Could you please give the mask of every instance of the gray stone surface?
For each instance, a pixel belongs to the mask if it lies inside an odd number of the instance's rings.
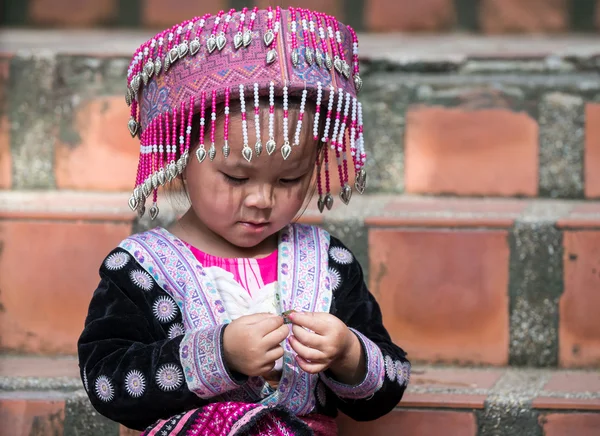
[[[539,116],[540,136],[540,163],[539,186],[541,195],[556,198],[574,198],[583,197],[583,171],[585,128],[584,102],[582,97],[555,92],[544,96],[540,104]]]
[[[13,189],[46,189],[53,188],[55,184],[53,171],[54,153],[54,132],[57,119],[60,115],[60,107],[54,93],[57,62],[55,57],[51,55],[38,55],[34,56],[16,56],[11,62],[9,79],[8,108],[10,123],[10,135],[13,172]]]
[[[119,425],[102,416],[93,408],[86,395],[82,390],[67,400],[66,404],[65,413],[64,436],[119,436]]]
[[[404,140],[405,114],[414,93],[414,89],[409,83],[389,82],[387,73],[378,73],[365,77],[365,86],[360,95],[363,109],[365,127],[364,134],[366,151],[368,155],[365,168],[368,174],[368,193],[380,192],[401,193],[404,189]]]
[[[342,220],[330,219],[326,218],[323,227],[326,230],[333,236],[337,238],[350,249],[363,268],[365,282],[368,284],[369,265],[368,246],[368,230],[361,219]]]
[[[511,365],[524,365],[540,367],[556,366],[558,362],[558,302],[563,289],[562,242],[562,234],[555,226],[555,219],[542,219],[534,220],[525,218],[516,221],[509,238],[510,250],[510,281],[509,285],[510,307],[510,354],[509,361]]]

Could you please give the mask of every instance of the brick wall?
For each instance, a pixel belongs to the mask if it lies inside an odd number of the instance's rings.
[[[600,0],[358,0],[329,0],[325,2],[317,0],[253,0],[260,8],[269,5],[300,5],[336,14],[344,21],[362,31],[385,32],[443,32],[457,30],[479,32],[487,34],[528,33],[595,32],[600,31]],[[46,27],[139,27],[148,28],[167,27],[192,16],[217,12],[221,9],[236,8],[252,5],[252,0],[205,0],[201,2],[190,0],[99,0],[85,3],[83,8],[79,0],[4,0],[0,5],[0,25],[8,25]]]

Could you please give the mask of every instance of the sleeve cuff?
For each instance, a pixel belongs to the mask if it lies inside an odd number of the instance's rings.
[[[377,392],[383,384],[385,373],[385,367],[383,355],[379,347],[372,341],[354,329],[350,329],[357,336],[361,343],[366,360],[366,371],[365,378],[357,385],[349,385],[341,383],[335,380],[323,373],[319,374],[321,379],[338,397],[348,399],[363,399],[369,397]]]
[[[222,352],[222,336],[225,325],[197,330],[185,334],[179,348],[181,363],[184,369],[185,377],[189,389],[202,399],[207,399],[238,388],[246,381],[244,377],[230,373],[224,362]]]

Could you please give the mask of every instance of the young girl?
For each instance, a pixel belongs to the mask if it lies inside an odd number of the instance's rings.
[[[352,194],[348,165],[355,166],[355,189],[362,194],[366,183],[361,107],[356,97],[362,85],[358,69],[358,42],[353,30],[327,15],[301,9],[259,11],[255,9],[194,18],[157,35],[138,49],[129,70],[126,100],[131,107],[130,132],[142,140],[136,186],[129,204],[143,216],[147,199],[152,196],[151,218],[158,216],[158,188],[180,180],[192,206],[170,229],[158,228],[128,238],[109,254],[100,267],[100,283],[92,298],[85,327],[78,344],[81,376],[92,404],[102,415],[150,435],[287,435],[335,435],[338,410],[357,420],[375,420],[395,408],[408,384],[410,365],[403,350],[394,345],[382,324],[380,309],[364,282],[361,267],[348,249],[338,240],[320,228],[293,223],[316,182],[320,212],[332,207],[330,163],[337,164],[341,202],[348,203]]]

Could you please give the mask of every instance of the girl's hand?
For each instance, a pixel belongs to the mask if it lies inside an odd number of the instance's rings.
[[[280,344],[289,334],[289,327],[284,324],[282,317],[271,314],[254,314],[236,319],[227,326],[223,334],[224,359],[229,369],[248,376],[259,376],[270,372],[274,367],[276,361],[283,356],[283,349]]]
[[[297,354],[297,362],[304,371],[314,374],[330,369],[337,380],[345,384],[354,385],[363,380],[366,370],[366,366],[361,343],[354,333],[338,318],[328,313],[308,313],[294,312],[288,316],[293,325],[293,335],[289,339],[289,343]]]

